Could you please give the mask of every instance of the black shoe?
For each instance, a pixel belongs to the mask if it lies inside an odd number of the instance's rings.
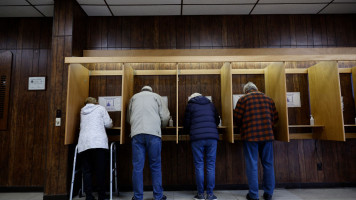
[[[163,195],[160,200],[167,200],[167,197],[164,195]]]
[[[197,195],[195,195],[193,199],[196,200],[205,200],[205,196],[206,195],[202,194],[197,193]]]
[[[260,200],[258,199],[254,199],[250,197],[249,192],[246,196],[246,199],[249,200]]]
[[[272,195],[265,193],[263,195],[264,200],[272,200]]]
[[[103,195],[99,195],[98,200],[109,200],[110,199],[110,195],[105,195],[107,194]]]
[[[96,200],[94,196],[90,196],[88,197],[87,195],[86,200]]]

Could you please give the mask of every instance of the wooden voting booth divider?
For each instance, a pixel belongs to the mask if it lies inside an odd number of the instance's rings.
[[[321,62],[315,65],[308,68],[309,91],[310,95],[310,101],[311,113],[315,120],[315,125],[323,125],[325,128],[319,128],[314,131],[313,139],[344,141],[345,141],[345,135],[343,123],[343,118],[341,104],[341,97],[339,75],[337,63],[333,61],[329,61],[327,62]],[[324,112],[327,110],[329,112]]]
[[[276,135],[276,139],[287,142],[291,139],[315,139],[345,141],[346,138],[355,137],[355,133],[350,133],[345,136],[344,125],[341,106],[341,101],[339,73],[352,73],[354,83],[355,81],[356,69],[339,69],[337,61],[331,60],[356,60],[356,56],[353,54],[345,57],[345,55],[319,55],[314,58],[310,55],[286,55],[278,56],[277,53],[282,54],[283,52],[272,53],[271,56],[265,56],[251,55],[251,52],[247,51],[247,55],[231,56],[220,56],[221,51],[217,50],[215,58],[211,53],[202,52],[207,55],[192,57],[184,53],[177,55],[176,52],[185,52],[184,50],[178,51],[167,50],[171,51],[163,55],[156,55],[155,51],[137,51],[140,57],[134,56],[136,51],[125,52],[115,51],[89,51],[84,54],[91,56],[111,56],[113,57],[66,57],[66,63],[70,63],[70,68],[77,63],[81,63],[84,65],[90,63],[124,63],[121,74],[111,70],[103,70],[99,73],[91,70],[91,74],[98,73],[105,76],[113,73],[116,75],[122,75],[122,85],[117,87],[122,87],[122,104],[120,134],[120,144],[124,143],[125,137],[125,121],[127,105],[134,91],[135,76],[173,76],[175,84],[175,101],[176,103],[174,111],[175,125],[171,130],[175,130],[175,135],[163,135],[161,140],[175,141],[184,140],[188,140],[190,136],[178,134],[181,129],[179,116],[181,116],[183,111],[183,104],[179,104],[182,87],[179,79],[187,75],[197,75],[201,76],[214,75],[219,75],[221,102],[222,129],[224,129],[224,140],[231,143],[240,138],[238,134],[234,134],[233,117],[233,106],[232,101],[234,80],[233,75],[249,75],[247,74],[257,75],[255,78],[263,88],[265,93],[275,101],[280,118]],[[310,111],[315,119],[315,125],[304,124],[290,125],[288,116],[286,78],[290,74],[307,74],[309,95]],[[136,69],[129,63],[176,63],[174,69],[155,69],[151,70],[141,69]],[[195,69],[183,69],[180,63],[204,63],[204,57],[206,62],[219,62],[223,64],[217,69],[207,69],[203,68]],[[286,68],[286,62],[302,62],[304,58],[317,64],[304,68],[292,69]],[[260,65],[266,66],[260,69],[242,68],[233,69],[231,64],[237,65],[241,62],[254,62],[265,63]],[[311,129],[313,133],[290,133],[290,128],[304,128]],[[73,127],[75,123],[70,124],[66,122],[66,145],[67,143],[67,135],[73,138]],[[67,118],[73,118],[76,114],[79,118],[79,113],[74,114],[75,109],[67,110]],[[75,98],[70,97],[72,93],[68,90],[68,99]],[[261,82],[259,74],[263,76],[264,82]],[[164,50],[160,50],[158,54],[163,54]],[[68,87],[70,80],[75,79],[69,76]],[[334,50],[328,50],[327,53],[334,52]],[[318,49],[317,53],[322,54]],[[119,54],[123,56],[113,56]],[[318,60],[328,60],[321,62]],[[76,97],[80,99],[85,97]],[[297,54],[300,49],[296,50]]]
[[[84,104],[84,100],[89,96],[89,70],[80,64],[71,64],[68,68],[68,77],[67,98],[66,115],[65,138],[65,145],[72,144],[76,143],[78,138],[79,131],[80,125],[80,111]]]
[[[125,67],[121,70],[93,70],[91,71],[87,68],[80,64],[70,64],[68,68],[68,76],[67,99],[66,116],[65,139],[65,145],[76,143],[79,135],[80,121],[80,111],[84,104],[85,99],[89,96],[89,84],[90,76],[107,76],[105,75],[116,76],[114,75],[122,76],[122,84],[118,87],[123,87],[121,95],[122,96],[121,109],[121,121],[120,126],[116,126],[116,123],[112,129],[115,130],[119,130],[119,135],[110,135],[109,138],[110,141],[119,141],[122,145],[125,141],[125,125],[126,117],[125,113],[130,99],[132,95],[133,87],[133,69],[129,67]]]

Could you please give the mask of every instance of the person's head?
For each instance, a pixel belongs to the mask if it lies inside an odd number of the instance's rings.
[[[89,97],[87,99],[86,97],[85,104],[98,104],[97,100],[95,99],[97,98]]]
[[[152,88],[149,86],[145,86],[140,90],[143,91],[147,91],[152,92]]]
[[[246,94],[253,91],[258,91],[258,89],[256,85],[252,82],[249,82],[245,84],[243,88],[243,92]]]
[[[203,96],[199,93],[193,93],[192,95],[188,97],[188,101],[193,98],[199,96]]]

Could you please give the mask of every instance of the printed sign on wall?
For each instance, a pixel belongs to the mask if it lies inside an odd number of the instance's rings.
[[[121,96],[106,96],[102,97],[99,97],[99,104],[105,107],[108,112],[122,111],[121,110],[121,103],[122,99]]]
[[[287,92],[287,107],[301,107],[300,94],[300,92]]]
[[[243,94],[234,94],[233,97],[233,108],[235,109],[237,103],[239,99],[243,96],[245,95]]]

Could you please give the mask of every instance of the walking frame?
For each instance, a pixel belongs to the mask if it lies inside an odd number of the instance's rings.
[[[116,142],[112,142],[110,145],[110,200],[112,200],[113,190],[113,175],[114,173],[115,181],[115,192],[117,196],[119,195],[117,181],[117,167],[116,158],[117,154],[116,147]],[[78,146],[76,146],[74,154],[73,166],[71,183],[70,194],[70,198],[68,199],[72,200],[73,196],[73,191],[75,176],[77,173],[81,171],[82,170],[75,170],[76,166],[77,157],[78,153]],[[82,197],[84,192],[83,175],[82,177],[82,181],[81,188],[79,191],[79,197]]]

